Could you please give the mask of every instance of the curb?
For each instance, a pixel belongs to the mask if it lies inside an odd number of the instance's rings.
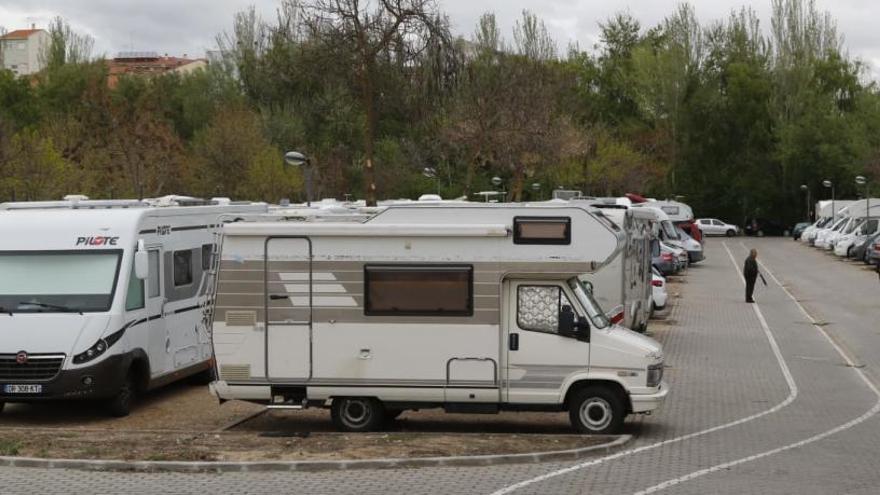
[[[490,466],[503,464],[534,463],[576,460],[595,453],[610,453],[632,440],[632,435],[619,435],[611,441],[603,444],[576,449],[538,453],[441,457],[326,461],[225,462],[161,461],[82,460],[74,459],[48,459],[21,457],[0,456],[0,467],[19,467],[53,469],[68,469],[94,471],[173,472],[186,473],[264,472],[271,471],[304,472],[367,469],[391,469],[448,466]]]

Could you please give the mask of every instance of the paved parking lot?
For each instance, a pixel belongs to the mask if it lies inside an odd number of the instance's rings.
[[[106,473],[0,468],[3,493],[291,493],[625,493],[876,493],[880,478],[874,461],[880,440],[880,395],[874,385],[880,377],[880,284],[876,275],[785,239],[708,240],[707,261],[689,271],[681,287],[683,296],[664,326],[658,326],[654,336],[665,344],[671,393],[664,408],[654,415],[630,420],[625,429],[639,438],[622,452],[579,462],[483,467],[313,473],[231,473],[216,475]],[[745,305],[740,270],[749,247],[759,248],[759,259],[767,266],[769,287],[757,290],[758,306]]]

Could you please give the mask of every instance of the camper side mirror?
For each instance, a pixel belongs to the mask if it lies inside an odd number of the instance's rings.
[[[563,305],[560,310],[559,317],[558,333],[564,336],[575,337],[589,341],[589,332],[590,328],[589,324],[586,320],[579,317],[575,314],[571,306],[567,305]]]
[[[148,278],[149,268],[149,264],[148,253],[145,248],[143,240],[138,240],[137,249],[134,255],[134,269],[135,275],[139,280],[144,280]]]

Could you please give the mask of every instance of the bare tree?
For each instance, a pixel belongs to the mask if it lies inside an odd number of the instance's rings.
[[[49,44],[45,47],[41,56],[44,66],[52,68],[67,64],[78,64],[90,61],[94,42],[92,36],[76,33],[64,19],[58,16],[50,24],[48,30],[50,38]]]
[[[315,0],[303,8],[303,16],[313,38],[321,40],[340,52],[352,54],[354,77],[360,89],[360,96],[365,115],[364,132],[364,174],[367,204],[375,205],[377,196],[374,163],[377,120],[377,74],[380,64],[393,65],[405,71],[411,66],[413,60],[438,38],[449,39],[448,29],[433,0]]]

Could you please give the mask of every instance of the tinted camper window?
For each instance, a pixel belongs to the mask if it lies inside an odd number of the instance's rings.
[[[364,267],[365,315],[452,316],[471,316],[473,312],[473,266],[434,266],[368,265]]]
[[[571,244],[571,219],[567,217],[514,217],[514,244],[565,245]]]
[[[201,256],[202,254],[201,262],[202,270],[205,271],[209,270],[211,268],[211,264],[214,245],[212,244],[206,244],[202,246]]]
[[[174,264],[173,268],[174,282],[175,286],[191,285],[193,279],[192,272],[192,250],[187,250],[185,251],[175,251],[173,257]]]

